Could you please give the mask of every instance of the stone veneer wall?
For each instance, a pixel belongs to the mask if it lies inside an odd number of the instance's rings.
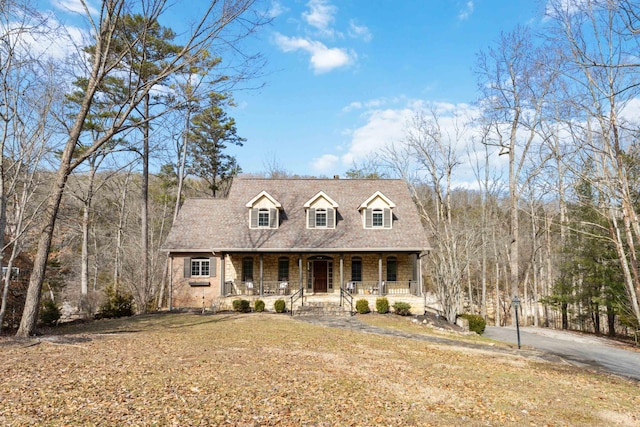
[[[289,279],[290,289],[297,289],[299,281],[298,254],[285,253],[263,254],[263,281],[268,282],[278,282],[278,261],[280,257],[289,257]],[[343,275],[344,282],[351,281],[351,258],[357,256],[362,259],[362,282],[377,282],[379,278],[378,273],[379,254],[375,253],[344,254]],[[233,281],[238,284],[241,280],[242,264],[243,257],[251,257],[253,261],[254,284],[258,285],[260,278],[260,255],[236,253],[228,256],[226,262],[225,281]],[[387,268],[387,258],[393,256],[397,259],[397,282],[407,282],[413,279],[413,259],[411,255],[405,253],[393,254],[382,255],[382,280],[386,282]],[[333,291],[337,292],[340,286],[340,254],[321,254],[333,260]],[[306,286],[308,280],[307,261],[317,255],[313,254],[302,254],[303,282]]]

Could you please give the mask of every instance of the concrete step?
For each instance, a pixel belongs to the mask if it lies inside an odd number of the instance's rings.
[[[294,316],[350,316],[349,308],[341,306],[337,303],[312,301],[307,303],[303,306],[294,307]]]

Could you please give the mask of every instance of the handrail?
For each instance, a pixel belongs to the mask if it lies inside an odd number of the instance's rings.
[[[350,305],[350,314],[354,315],[352,314],[354,313],[353,308],[353,295],[348,291],[346,289],[340,288],[340,305],[342,308],[343,304],[343,300],[346,300]]]
[[[302,299],[301,306],[304,306],[304,300],[303,296],[304,292],[304,288],[302,286],[299,290],[292,294],[290,298],[291,302],[291,316],[293,316],[293,311],[294,313],[293,306],[294,302],[298,300],[298,299]]]

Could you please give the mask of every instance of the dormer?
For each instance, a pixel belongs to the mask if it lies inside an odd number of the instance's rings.
[[[304,204],[307,221],[307,228],[334,229],[336,225],[336,211],[339,206],[335,201],[322,191],[321,191]]]
[[[362,219],[363,227],[367,229],[388,229],[392,228],[393,222],[393,215],[392,210],[396,207],[395,203],[379,191],[377,191],[361,204],[358,209],[360,211]]]
[[[246,206],[249,210],[249,227],[252,229],[276,229],[279,225],[279,212],[282,206],[275,198],[265,191],[263,191],[248,202]]]

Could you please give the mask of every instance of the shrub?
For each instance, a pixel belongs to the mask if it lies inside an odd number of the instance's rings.
[[[244,313],[250,312],[251,311],[250,306],[250,302],[247,300],[243,299],[240,299],[232,301],[232,306],[234,311]]]
[[[358,299],[356,303],[356,311],[360,314],[365,314],[370,313],[370,310],[368,300],[364,299]]]
[[[61,312],[59,308],[55,302],[50,299],[44,300],[43,306],[40,313],[40,319],[42,323],[46,325],[51,326],[57,323],[61,316]]]
[[[468,320],[469,324],[469,330],[475,332],[479,335],[481,335],[484,333],[486,326],[486,321],[482,316],[473,314],[463,314],[459,316]]]
[[[402,316],[407,316],[411,315],[411,310],[410,312],[411,307],[409,303],[401,302],[397,302],[393,304],[393,307],[395,314]]]
[[[284,313],[286,310],[286,304],[284,300],[283,299],[279,299],[274,302],[274,308],[277,314],[278,313]]]
[[[381,314],[384,314],[389,313],[389,302],[387,298],[383,297],[381,298],[377,298],[376,301],[376,311]]]
[[[133,295],[115,290],[111,287],[107,287],[105,290],[106,299],[104,303],[100,306],[98,314],[96,314],[95,318],[116,318],[130,316],[133,314]]]
[[[265,302],[259,299],[256,299],[254,305],[254,310],[257,312],[263,312],[265,309]]]

